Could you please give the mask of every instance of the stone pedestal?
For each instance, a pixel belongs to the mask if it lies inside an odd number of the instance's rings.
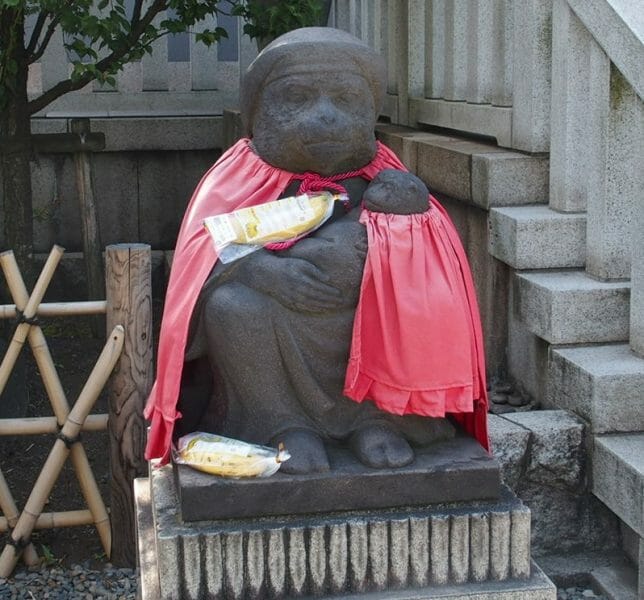
[[[288,598],[312,596],[335,598],[355,594],[369,598],[439,598],[482,600],[555,600],[557,590],[530,559],[530,512],[504,485],[496,498],[429,504],[400,505],[366,509],[339,509],[310,513],[188,521],[182,518],[178,481],[186,484],[186,474],[175,476],[172,466],[152,469],[150,479],[137,480],[136,484],[142,600],[211,598],[224,599]],[[400,472],[397,481],[388,478],[380,495],[396,497],[408,476]],[[287,496],[273,498],[273,506],[279,506],[280,498],[290,512]],[[216,503],[216,497],[205,492],[205,504]],[[334,490],[328,496],[341,497],[341,486]]]

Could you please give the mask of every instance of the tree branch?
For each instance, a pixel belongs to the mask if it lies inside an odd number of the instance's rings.
[[[38,60],[44,53],[52,37],[59,22],[59,17],[57,16],[52,17],[42,41],[39,48],[30,55],[29,60],[30,64]]]
[[[39,13],[35,26],[30,38],[29,43],[26,49],[28,55],[31,55],[34,51],[39,38],[45,23],[50,13],[47,11],[43,11]]]
[[[132,17],[132,24],[134,25],[140,20],[141,16],[141,12],[142,8],[143,0],[136,0],[133,10]]]
[[[167,7],[167,0],[154,0],[142,18],[132,28],[125,43],[118,49],[95,64],[99,71],[107,71],[116,63],[130,52],[134,45],[145,31],[156,15]],[[95,75],[87,73],[75,81],[69,79],[59,82],[40,96],[29,102],[28,107],[29,114],[33,115],[64,94],[80,89],[95,79]]]

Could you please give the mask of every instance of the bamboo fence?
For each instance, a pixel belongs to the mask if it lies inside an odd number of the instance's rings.
[[[30,346],[43,381],[54,415],[28,418],[0,419],[0,435],[23,435],[58,434],[54,445],[21,515],[18,510],[4,475],[0,472],[0,508],[4,516],[0,518],[0,532],[11,531],[10,540],[0,557],[0,577],[6,577],[11,573],[21,552],[27,565],[38,562],[37,553],[29,541],[32,530],[37,529],[94,524],[106,555],[130,556],[128,551],[112,544],[115,522],[132,522],[133,504],[120,503],[116,515],[113,505],[111,522],[83,447],[77,438],[80,431],[116,430],[110,434],[110,455],[115,464],[111,466],[111,481],[117,479],[120,486],[131,486],[131,480],[141,472],[140,464],[144,464],[142,444],[123,439],[123,428],[119,426],[120,421],[137,422],[143,427],[142,411],[144,398],[148,394],[152,369],[151,342],[151,311],[141,312],[140,305],[151,305],[150,284],[150,248],[144,244],[108,246],[106,253],[108,265],[117,258],[135,263],[118,270],[110,269],[106,283],[109,299],[85,302],[47,303],[41,302],[64,250],[54,245],[30,296],[27,291],[12,251],[0,253],[0,265],[14,304],[0,305],[0,319],[16,319],[17,325],[0,367],[0,396],[4,390],[8,379],[19,355],[26,343]],[[104,349],[77,401],[71,409],[60,381],[44,335],[38,323],[38,317],[94,315],[105,314],[111,331]],[[88,414],[115,366],[119,378],[127,377],[128,366],[137,363],[138,380],[133,384],[138,393],[117,415]],[[69,455],[88,509],[42,513],[44,503]],[[141,352],[140,345],[133,348],[139,353],[134,361],[128,354],[132,352],[133,322],[137,316],[143,322],[138,324],[136,334],[149,341],[149,352]],[[114,391],[110,391],[109,405],[123,404]],[[136,474],[130,468],[123,473],[123,464],[131,465],[134,457],[138,466]],[[122,534],[117,526],[119,544],[129,543],[128,534]],[[132,564],[132,560],[121,560],[116,562]],[[119,452],[128,452],[126,457],[119,456]],[[137,307],[129,305],[134,298]]]

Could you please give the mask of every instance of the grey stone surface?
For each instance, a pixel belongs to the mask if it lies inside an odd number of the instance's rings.
[[[223,143],[222,124],[222,116],[199,116],[169,117],[157,116],[153,118],[128,118],[91,119],[91,130],[104,133],[106,140],[106,151],[111,152],[136,151],[179,151],[216,150],[222,148]]]
[[[272,530],[268,532],[267,557],[267,583],[269,595],[279,596],[284,594],[286,589],[286,555],[284,541],[284,531],[280,530]]]
[[[410,524],[408,519],[391,520],[389,524],[390,548],[390,566],[389,587],[397,588],[404,587],[409,580],[410,548]]]
[[[430,520],[430,558],[431,582],[435,584],[446,584],[449,580],[449,566],[450,562],[449,551],[449,544],[450,540],[449,529],[449,517],[441,515],[439,516],[433,516]]]
[[[370,588],[377,590],[382,590],[386,589],[388,581],[388,565],[390,553],[388,530],[388,525],[386,521],[375,521],[368,524],[368,537],[369,557],[367,573]]]
[[[644,539],[640,537],[639,544],[639,549],[638,572],[638,579],[637,586],[638,594],[640,597],[644,596]]]
[[[497,581],[507,579],[510,575],[510,539],[511,515],[506,512],[491,512],[490,517],[490,578]]]
[[[332,593],[338,593],[343,590],[347,582],[348,552],[348,527],[346,523],[338,523],[329,527],[329,540],[328,545],[329,549],[328,560],[328,566],[330,582],[330,589]]]
[[[610,71],[610,103],[607,118],[603,120],[603,146],[600,150],[599,162],[590,169],[588,185],[592,191],[588,198],[587,270],[590,275],[602,279],[617,279],[631,277],[631,247],[629,243],[633,222],[633,214],[641,200],[641,194],[644,184],[644,105],[618,70],[614,66]]]
[[[644,538],[644,433],[625,433],[621,434],[595,436],[594,441],[593,468],[593,493],[640,536]]]
[[[549,346],[547,342],[530,331],[526,325],[521,320],[515,309],[516,290],[511,287],[508,296],[508,306],[512,307],[507,313],[508,326],[507,349],[507,367],[509,376],[515,381],[519,382],[523,390],[533,398],[539,399],[545,408],[554,408],[547,404],[547,384]]]
[[[387,597],[398,598],[394,589],[399,584],[404,590],[402,598],[464,598],[494,600],[524,598],[532,600],[553,600],[554,588],[534,563],[528,577],[521,579],[507,578],[510,574],[509,552],[512,536],[512,513],[526,511],[523,506],[507,489],[497,503],[450,504],[434,509],[421,510],[419,514],[391,511],[387,513],[336,513],[325,519],[288,517],[278,519],[218,521],[182,524],[178,519],[173,475],[166,467],[154,470],[152,474],[158,566],[162,588],[157,598],[189,598],[185,573],[203,573],[200,579],[189,576],[190,595],[198,589],[201,597],[221,591],[221,598],[259,597],[255,590],[274,598],[273,590],[282,590],[289,596],[308,595],[316,589],[323,594],[333,593],[345,572],[348,579],[342,593],[384,589]],[[476,530],[485,539],[485,522],[491,526],[487,532],[492,549],[500,547],[501,571],[496,574],[506,581],[467,583],[457,586],[449,578],[451,573],[459,574],[463,565],[472,565],[472,559],[458,555],[456,565],[451,564],[460,547],[471,553],[471,534]],[[431,554],[445,560],[442,567],[447,577],[444,586],[415,589],[407,587],[418,580],[414,572],[414,548],[428,547]],[[529,537],[530,519],[523,519],[515,525],[524,528],[523,536]],[[396,565],[407,539],[409,560]],[[212,576],[220,567],[224,574],[217,583]],[[398,582],[397,576],[407,572],[407,580]],[[283,532],[287,545],[283,544],[276,531]],[[464,545],[459,537],[466,530],[467,541]],[[249,560],[257,561],[250,569],[243,562]],[[211,551],[211,544],[220,540],[222,544]],[[172,557],[160,550],[169,550],[174,543]],[[324,572],[324,589],[317,588]],[[340,564],[342,555],[346,558],[345,568]],[[282,586],[286,569],[287,587]],[[281,552],[287,555],[279,558],[273,554]],[[187,544],[193,544],[193,549],[187,553]],[[417,541],[424,536],[425,540],[419,546]],[[425,560],[426,569],[434,567]],[[450,529],[450,521],[459,525]],[[185,565],[187,558],[194,564]]]
[[[479,153],[505,152],[501,148],[467,140],[432,140],[422,139],[418,141],[417,166],[417,175],[426,182],[431,191],[440,192],[461,200],[472,202],[472,155]]]
[[[211,518],[247,517],[260,515],[321,513],[339,510],[378,508],[498,497],[500,479],[498,463],[472,438],[460,437],[416,451],[416,459],[411,465],[397,469],[380,469],[376,471],[364,466],[348,451],[339,449],[329,452],[332,468],[331,472],[296,475],[277,473],[270,478],[235,480],[213,477],[182,465],[176,465],[179,484],[181,513],[185,521],[196,521]]]
[[[531,517],[531,512],[526,508],[515,510],[511,513],[510,557],[510,568],[511,576],[515,578],[522,579],[529,577],[530,570],[531,544],[531,540],[528,534]]]
[[[632,286],[631,308],[630,319],[631,323],[630,336],[631,348],[644,358],[644,202],[636,202],[633,218],[632,241],[632,258],[631,262],[632,268],[631,278]]]
[[[628,338],[630,285],[624,282],[599,282],[578,271],[519,273],[515,275],[515,301],[519,317],[531,332],[553,344],[590,343],[612,341],[624,341]]]
[[[154,521],[152,512],[150,478],[136,478],[133,483],[134,492],[136,527],[136,551],[138,570],[138,588],[142,599],[161,598],[157,561]]]
[[[575,488],[581,484],[583,479],[583,423],[572,414],[561,410],[542,410],[508,414],[504,418],[527,429],[531,433],[530,448],[525,474],[530,481],[551,486],[560,486]]]
[[[452,515],[450,519],[450,542],[449,546],[450,574],[450,580],[456,583],[463,583],[467,581],[469,577],[469,565],[471,553],[470,548],[470,515]]]
[[[626,565],[621,566],[616,566],[602,567],[592,570],[590,574],[591,581],[594,587],[609,600],[637,600],[642,597],[638,595],[637,584],[637,573],[635,569]]]
[[[638,5],[627,0],[617,0],[607,3],[597,0],[570,0],[569,4],[577,16],[589,30],[595,39],[600,40],[610,58],[636,89],[640,97],[644,96],[644,76],[640,67],[644,62],[644,51],[642,43],[644,36],[644,25],[641,12]]]
[[[512,148],[529,152],[545,152],[549,151],[550,135],[551,58],[552,24],[552,2],[538,0],[521,0],[520,4],[516,5],[513,15],[513,31],[514,35],[513,56],[513,71]]]
[[[510,488],[515,489],[524,471],[527,460],[527,451],[530,434],[530,430],[503,417],[488,414],[488,431],[493,454],[499,462],[501,467],[502,479]]]
[[[609,59],[572,11],[566,1],[556,0],[553,5],[553,39],[552,83],[551,142],[550,205],[557,210],[574,212],[585,211],[589,197],[599,191],[592,187],[593,171],[602,167],[604,144],[603,124],[607,116]]]
[[[512,122],[513,116],[511,108],[486,105],[469,104],[464,102],[456,102],[439,99],[415,98],[409,98],[409,123],[414,124],[420,124],[473,133],[495,138],[498,144],[505,148],[518,147],[513,145],[512,138]]]
[[[485,581],[489,578],[490,560],[490,518],[488,514],[482,513],[477,515],[472,515],[470,519],[470,576],[473,581],[478,582]]]
[[[410,570],[410,582],[412,586],[417,587],[424,586],[429,583],[429,519],[426,517],[412,517],[409,519],[410,527],[410,542],[409,546]]]
[[[556,212],[545,206],[528,206],[524,207],[493,208],[490,212],[490,240],[489,251],[495,257],[516,269],[539,269],[581,267],[585,265],[586,218],[584,214]]]
[[[166,152],[138,155],[136,164],[139,190],[138,207],[138,229],[136,235],[144,239],[156,249],[170,249],[174,247],[184,211],[192,195],[194,189],[203,175],[218,157],[218,153],[210,150],[178,153]]]
[[[592,431],[596,433],[624,432],[644,430],[644,360],[633,354],[627,344],[617,344],[568,348],[553,348],[550,354],[549,377],[549,404],[573,411],[588,422]]]
[[[479,154],[472,155],[471,185],[472,191],[472,201],[477,205],[487,209],[496,206],[509,206],[539,203],[547,203],[548,195],[548,158],[539,156],[529,156],[512,152],[505,153]]]

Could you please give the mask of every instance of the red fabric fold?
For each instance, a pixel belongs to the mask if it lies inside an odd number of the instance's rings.
[[[197,187],[187,208],[177,241],[161,325],[157,363],[157,377],[145,409],[145,417],[151,421],[145,457],[168,460],[175,421],[180,417],[177,406],[190,318],[202,287],[218,258],[203,222],[205,217],[276,200],[293,178],[295,174],[271,166],[255,155],[247,139],[242,139],[226,152],[206,174]],[[443,209],[433,200],[434,210],[430,211],[432,226],[431,233],[414,254],[412,263],[428,243],[432,249],[423,260],[427,262],[436,254],[443,262],[440,268],[448,272],[442,279],[464,290],[458,297],[466,301],[445,318],[444,323],[456,319],[467,324],[445,328],[448,334],[457,333],[464,368],[443,392],[445,410],[458,407],[453,417],[487,449],[485,373],[481,330],[475,294],[466,257],[457,234]],[[381,368],[364,367],[364,361],[355,362],[353,355],[348,368],[356,387],[369,389],[378,398],[385,398],[387,388],[392,399],[386,405],[404,405],[408,408],[427,406],[427,391],[434,403],[440,394],[438,389],[404,389]],[[382,339],[385,348],[402,348],[411,363],[403,365],[404,373],[421,374],[423,384],[434,380],[425,373],[435,370],[429,359],[437,354],[431,348],[425,361],[419,360],[411,348],[417,348],[418,339],[407,350],[407,336],[413,336],[413,331],[394,331],[385,318],[384,306],[361,297],[357,315],[365,322],[380,321],[384,327]],[[421,317],[436,309],[425,296],[423,289],[406,282],[407,291],[397,289],[389,314],[397,314],[399,301],[414,314]],[[369,180],[386,168],[407,170],[390,149],[379,143],[376,158],[362,169],[363,176]],[[387,277],[381,243],[376,244],[377,252],[372,251],[370,238],[368,261],[372,274],[379,259],[383,281]],[[389,234],[376,227],[370,237],[391,235],[387,247],[395,246],[398,220],[387,214],[381,218],[394,224]],[[403,269],[405,259],[402,253],[394,257],[389,276],[402,282],[396,272]],[[445,339],[436,323],[431,335],[440,340]],[[449,354],[457,361],[456,350]],[[426,366],[425,371],[418,365],[423,362]],[[402,322],[415,322],[407,317]],[[411,395],[403,400],[406,391]]]

